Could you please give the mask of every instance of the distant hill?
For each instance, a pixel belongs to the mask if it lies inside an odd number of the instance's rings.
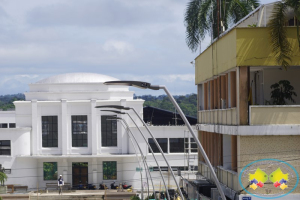
[[[16,94],[6,95],[0,95],[0,110],[8,110],[13,109],[15,108],[13,102],[13,101],[24,100],[25,100],[25,95],[20,93]]]
[[[154,96],[150,95],[146,95],[138,96],[134,95],[134,99],[141,99],[145,100],[144,106],[150,106],[162,109],[168,110],[174,112],[175,110],[174,106],[172,104],[166,95]],[[195,117],[197,116],[197,95],[195,94],[188,94],[186,95],[178,95],[174,96],[175,99],[181,108],[183,112],[187,115]],[[4,95],[0,95],[0,110],[7,110],[14,109],[14,104],[11,102],[15,101],[20,100],[25,100],[25,95],[20,93],[18,94]]]
[[[187,115],[195,117],[197,116],[197,95],[195,94],[188,94],[186,95],[178,95],[174,96],[175,99],[181,108],[185,115]],[[175,108],[169,99],[166,95],[155,96],[149,95],[143,95],[141,96],[134,96],[135,99],[141,99],[145,100],[144,106],[150,106],[162,109],[168,110],[174,112]]]

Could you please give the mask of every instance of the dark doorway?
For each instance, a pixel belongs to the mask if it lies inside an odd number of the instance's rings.
[[[87,184],[88,182],[88,163],[86,162],[75,162],[77,163],[72,163],[72,172],[73,186],[80,184]]]

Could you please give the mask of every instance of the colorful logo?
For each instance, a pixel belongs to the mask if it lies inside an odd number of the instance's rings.
[[[299,180],[299,176],[297,172],[294,167],[286,162],[280,160],[274,159],[264,159],[262,160],[258,160],[251,163],[244,167],[241,172],[239,176],[239,180],[240,184],[244,190],[248,193],[252,195],[260,198],[271,199],[278,198],[286,195],[290,193],[297,187]]]

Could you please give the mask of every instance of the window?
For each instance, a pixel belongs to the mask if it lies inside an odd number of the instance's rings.
[[[117,179],[117,162],[115,161],[103,161],[103,180],[113,180]]]
[[[156,139],[160,146],[163,152],[166,153],[168,152],[168,139],[166,138],[156,138]],[[155,143],[153,139],[151,137],[150,139],[149,137],[148,142],[150,145],[154,153],[160,153],[160,152]],[[151,151],[149,148],[149,152],[151,153]]]
[[[57,174],[57,162],[44,162],[43,165],[44,176],[44,180],[56,180],[58,179]]]
[[[16,128],[16,124],[14,123],[9,123],[9,128]]]
[[[72,147],[87,147],[87,116],[85,115],[83,116],[72,116]]]
[[[42,147],[58,147],[58,120],[57,116],[42,116]]]
[[[8,128],[7,123],[0,123],[0,128]]]
[[[171,138],[169,139],[170,145],[170,153],[184,153],[184,138]]]
[[[0,155],[11,155],[11,145],[10,140],[0,140]]]
[[[113,146],[117,146],[117,121],[115,120],[110,120],[111,118],[111,116],[101,116],[101,128],[102,142],[102,146],[107,147]]]

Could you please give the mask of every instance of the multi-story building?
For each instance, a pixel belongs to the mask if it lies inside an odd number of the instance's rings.
[[[32,190],[38,187],[42,189],[46,187],[46,183],[55,183],[59,175],[63,176],[65,182],[73,185],[89,183],[98,185],[103,182],[110,185],[114,180],[118,183],[123,182],[132,185],[134,189],[141,189],[140,167],[138,164],[134,148],[127,133],[128,130],[115,120],[108,119],[113,115],[123,118],[129,125],[130,129],[134,134],[143,153],[147,158],[147,162],[153,171],[155,188],[159,190],[161,181],[156,165],[150,153],[146,144],[134,124],[127,115],[114,114],[95,107],[106,105],[121,105],[127,107],[133,107],[143,119],[143,106],[144,100],[138,99],[133,99],[134,92],[129,90],[127,86],[115,86],[103,85],[105,81],[118,80],[111,77],[99,74],[83,73],[71,73],[53,76],[28,85],[30,91],[25,93],[25,101],[15,101],[15,111],[0,111],[0,162],[8,176],[7,184],[27,185]],[[184,126],[151,126],[150,129],[158,140],[169,161],[172,166],[183,167],[186,154],[184,145]],[[153,148],[160,166],[164,168],[167,184],[175,186],[162,158],[142,123],[132,111],[127,111],[138,125]],[[145,169],[142,164],[143,182],[146,183]],[[197,152],[188,152],[194,156],[197,160]],[[139,151],[137,156],[141,158]]]
[[[287,24],[290,26],[285,28],[292,50],[290,67],[285,69],[277,64],[275,57],[272,53],[267,25],[274,3],[261,6],[247,16],[232,28],[226,31],[195,59],[195,82],[198,87],[198,122],[197,126],[198,136],[212,164],[228,198],[233,199],[245,199],[276,198],[289,200],[300,199],[299,175],[300,171],[300,83],[299,77],[300,73],[300,55],[295,24],[296,20],[292,17]],[[272,105],[271,86],[282,80],[288,80],[293,87],[295,93],[299,96],[293,96],[294,102],[287,100],[286,105]],[[200,154],[199,157],[199,173],[211,179],[210,171]],[[272,173],[280,168],[283,174],[288,174],[288,176],[282,175],[287,182],[276,182]],[[253,178],[257,168],[262,169],[265,179]]]

